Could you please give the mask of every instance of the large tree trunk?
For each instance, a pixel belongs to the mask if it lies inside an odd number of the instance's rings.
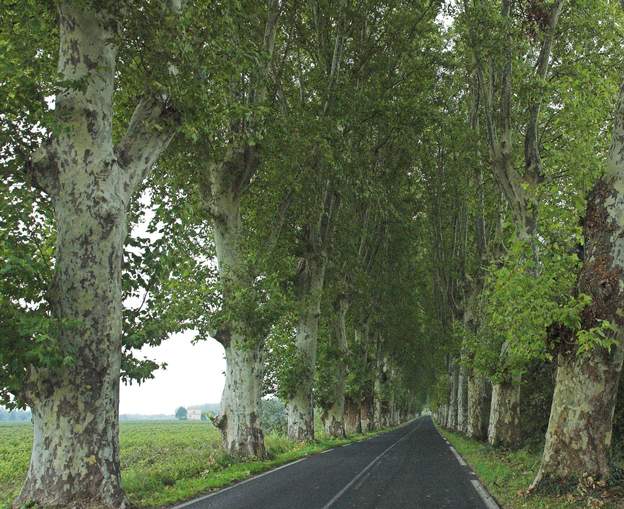
[[[230,454],[241,457],[265,457],[264,439],[259,419],[259,410],[262,393],[263,365],[262,359],[265,331],[258,330],[253,318],[246,321],[235,318],[222,324],[214,336],[223,344],[226,355],[226,378],[221,403],[220,414],[215,421],[222,434],[224,448]],[[237,305],[237,299],[241,292],[253,292],[253,282],[245,265],[241,242],[242,228],[239,195],[232,189],[233,173],[232,166],[242,172],[242,165],[217,165],[212,167],[210,193],[206,198],[212,201],[213,218],[213,231],[220,279],[223,287],[223,308],[231,307],[227,314],[237,317],[242,315]]]
[[[489,424],[488,431],[488,441],[491,445],[509,448],[513,448],[518,446],[521,438],[519,425],[520,405],[520,381],[517,376],[516,379],[511,381],[504,381],[499,383],[493,384]]]
[[[582,475],[588,474],[597,479],[607,479],[610,473],[609,460],[612,438],[612,424],[623,357],[623,349],[617,346],[610,354],[597,349],[578,358],[574,352],[559,355],[555,391],[540,470],[532,486],[536,487],[547,480],[578,482]]]
[[[120,482],[118,420],[119,367],[121,355],[105,354],[104,359],[86,359],[62,380],[57,380],[55,387],[44,400],[35,399],[32,404],[34,432],[30,465],[22,491],[14,506],[21,507],[30,503],[36,503],[38,507],[59,507],[76,509],[89,508],[123,508],[127,506]],[[112,339],[113,331],[109,331],[100,337],[107,342]],[[85,364],[90,360],[91,366]]]
[[[346,374],[346,366],[348,350],[348,346],[346,324],[346,316],[348,308],[348,302],[345,296],[341,296],[337,301],[335,335],[337,341],[336,375],[334,398],[332,405],[325,413],[324,418],[324,424],[326,433],[330,436],[337,437],[345,437],[345,432],[344,422],[345,404]]]
[[[221,431],[225,450],[232,455],[237,456],[262,458],[266,456],[263,433],[259,421],[260,402],[262,391],[263,368],[261,343],[251,348],[245,344],[242,338],[233,339],[225,348],[226,360],[226,377],[221,404],[220,414],[215,421]]]
[[[302,308],[298,323],[296,338],[297,353],[304,368],[298,384],[290,398],[287,405],[288,419],[288,436],[293,440],[314,440],[314,416],[313,385],[316,366],[318,331],[320,308],[325,272],[325,258],[311,256],[306,258],[303,270],[299,277],[300,292]]]
[[[223,306],[230,315],[214,334],[223,345],[226,353],[226,379],[219,416],[216,421],[222,433],[224,447],[230,454],[241,457],[265,457],[264,440],[258,414],[262,393],[263,364],[262,357],[265,338],[269,331],[264,323],[245,308],[255,291],[253,287],[256,271],[246,263],[242,242],[241,199],[260,166],[260,155],[257,144],[249,144],[245,139],[258,128],[252,118],[243,119],[234,117],[230,122],[229,139],[234,140],[227,148],[225,159],[217,163],[213,163],[200,181],[204,194],[203,199],[213,218],[213,232],[219,268],[219,275],[223,288]],[[269,57],[265,66],[250,73],[255,77],[243,85],[245,92],[231,89],[233,96],[247,95],[250,99],[250,105],[256,107],[264,104],[267,94],[268,76],[274,49],[281,3],[277,0],[270,0],[266,2],[267,16],[263,31],[254,31],[264,36],[256,43],[261,43],[263,53]]]
[[[467,422],[466,431],[468,436],[475,439],[485,441],[488,437],[488,428],[490,412],[490,397],[488,393],[488,385],[486,379],[472,371],[468,377],[468,384],[467,389],[468,395]]]
[[[623,358],[624,320],[620,312],[624,307],[624,85],[622,85],[616,110],[613,136],[606,174],[596,185],[588,199],[584,228],[585,244],[585,259],[578,281],[578,292],[592,296],[592,303],[582,312],[582,324],[584,331],[600,326],[601,320],[608,320],[617,330],[609,335],[614,342],[610,350],[596,346],[586,352],[578,352],[576,338],[565,332],[561,334],[555,389],[541,467],[531,488],[535,489],[548,480],[578,480],[584,473],[598,479],[607,479],[610,473],[608,460],[612,437],[612,423]]]
[[[55,102],[59,127],[34,156],[30,170],[35,180],[49,195],[55,212],[56,232],[54,277],[48,297],[53,315],[57,320],[59,343],[63,354],[74,359],[60,370],[33,366],[25,397],[33,412],[34,436],[30,465],[22,491],[14,506],[32,503],[40,507],[89,508],[122,508],[127,506],[120,482],[118,426],[119,382],[122,340],[122,259],[127,230],[126,211],[133,193],[174,134],[170,126],[157,128],[165,112],[155,101],[142,100],[132,118],[126,134],[115,148],[112,139],[113,98],[116,50],[114,44],[117,22],[108,11],[90,8],[89,3],[59,2],[60,45],[58,70],[64,81],[85,84],[60,90]]]

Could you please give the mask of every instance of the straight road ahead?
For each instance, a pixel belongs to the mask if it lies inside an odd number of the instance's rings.
[[[212,494],[178,506],[174,509],[343,509],[347,508],[368,509],[412,508],[433,509],[494,509],[498,506],[490,499],[469,469],[438,433],[429,417],[422,417],[401,428],[365,441],[338,448],[300,460]]]

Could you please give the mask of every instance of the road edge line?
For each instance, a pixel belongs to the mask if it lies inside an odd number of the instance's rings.
[[[449,445],[451,451],[454,455],[461,466],[467,466],[467,464],[465,460],[463,458],[456,450],[452,445]]]
[[[486,489],[481,483],[478,479],[472,479],[471,483],[485,504],[488,509],[500,509],[500,507],[493,497],[489,493]]]
[[[461,455],[440,432],[436,423],[434,421],[434,427],[441,438],[445,441],[460,464],[468,469],[469,471],[475,478],[470,480],[473,487],[488,509],[501,509],[501,507],[493,496],[489,492],[485,486],[481,482],[471,465],[467,463]]]

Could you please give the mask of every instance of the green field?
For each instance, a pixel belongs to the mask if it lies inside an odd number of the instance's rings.
[[[158,507],[186,499],[203,492],[226,485],[267,469],[306,455],[354,440],[361,440],[366,435],[359,435],[347,440],[338,440],[322,437],[313,444],[300,444],[292,442],[282,436],[269,434],[266,438],[266,444],[271,460],[237,463],[220,449],[220,432],[209,423],[198,421],[141,421],[137,422],[122,422],[120,431],[122,476],[124,487],[132,504],[141,507]],[[32,428],[30,424],[0,424],[0,508],[7,509],[12,499],[17,495],[28,467],[32,437]]]

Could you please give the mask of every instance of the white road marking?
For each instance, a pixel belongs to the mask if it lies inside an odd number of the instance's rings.
[[[465,466],[467,465],[463,458],[462,458],[454,448],[453,446],[450,446],[450,449],[452,453],[453,453],[460,464],[460,465]]]
[[[404,435],[398,440],[387,448],[381,453],[376,457],[365,467],[326,504],[322,509],[328,509],[347,492],[350,487],[352,486],[361,478],[386,454],[393,448],[398,444],[404,440],[418,429],[419,425]]]
[[[208,499],[226,492],[245,484],[273,473],[301,462],[307,459],[305,457],[276,468],[241,481],[235,484],[206,495],[175,506],[171,509],[182,509],[190,506],[198,502]]]
[[[483,486],[478,479],[473,479],[471,483],[488,509],[500,509],[500,507]],[[458,460],[462,465],[466,465],[465,461],[442,435],[436,427],[436,431],[438,431],[439,435],[445,440]],[[476,477],[476,474],[471,469],[471,474]]]
[[[273,473],[301,462],[307,459],[307,457],[305,457],[249,478],[213,492],[174,506],[170,509],[183,509],[191,506],[197,503],[224,493],[255,480],[269,475]],[[416,428],[405,435],[391,446],[387,449],[362,471],[350,484],[357,480],[362,474],[388,451],[411,433],[416,430]],[[418,417],[400,426],[403,427],[418,419]],[[357,442],[352,442],[341,447],[347,447],[356,443]],[[335,448],[321,452],[321,454],[334,450]],[[337,496],[333,498],[337,501]]]
[[[470,480],[473,486],[481,498],[488,509],[500,509],[499,505],[496,502],[485,489],[478,480]]]
[[[359,490],[359,489],[368,478],[371,474],[370,470],[365,476],[363,476],[354,488],[354,490]]]

